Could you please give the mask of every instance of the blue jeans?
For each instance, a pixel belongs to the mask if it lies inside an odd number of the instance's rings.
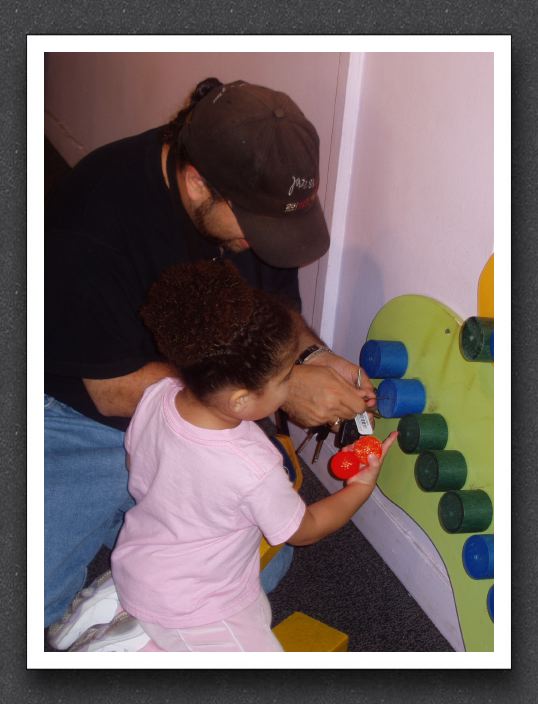
[[[134,503],[127,490],[128,474],[125,466],[124,433],[88,418],[50,396],[45,395],[45,480],[44,484],[45,520],[45,627],[58,620],[86,580],[87,566],[104,544],[112,549],[122,524],[124,514]],[[267,593],[274,589],[287,572],[292,561],[293,551],[292,546],[284,546],[261,573],[262,586]]]

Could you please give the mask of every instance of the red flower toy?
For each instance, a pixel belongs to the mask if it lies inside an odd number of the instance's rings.
[[[355,475],[361,468],[368,465],[368,457],[371,453],[381,458],[382,452],[382,444],[378,439],[372,436],[363,436],[353,444],[352,450],[346,450],[336,453],[331,460],[331,472],[338,479],[345,480]]]
[[[353,444],[353,451],[359,459],[359,465],[368,465],[368,457],[371,453],[381,458],[382,452],[382,444],[375,436],[362,436]]]

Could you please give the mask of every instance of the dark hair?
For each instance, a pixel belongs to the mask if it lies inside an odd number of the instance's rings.
[[[187,117],[198,102],[213,89],[223,85],[219,79],[213,77],[209,77],[199,82],[191,94],[187,103],[165,127],[162,134],[163,142],[170,145],[171,149],[176,153],[177,160],[179,165],[189,161],[188,156],[179,146],[178,137]]]
[[[175,265],[165,270],[150,289],[147,303],[141,310],[143,321],[153,334],[159,351],[176,366],[183,381],[196,397],[202,400],[209,394],[229,385],[257,391],[279,370],[286,356],[293,352],[297,339],[292,314],[278,299],[262,291],[250,287],[241,277],[232,263],[225,259]]]
[[[164,144],[169,144],[171,152],[177,165],[181,170],[186,164],[191,164],[196,167],[192,162],[185,148],[179,139],[179,135],[185,122],[195,105],[213,89],[223,85],[219,79],[212,77],[208,77],[198,83],[191,94],[187,103],[164,128],[162,134],[162,139]],[[209,182],[205,181],[207,187],[213,202],[225,200],[221,195]]]

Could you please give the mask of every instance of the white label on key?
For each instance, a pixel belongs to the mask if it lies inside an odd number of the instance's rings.
[[[355,420],[358,430],[361,435],[369,435],[373,434],[373,430],[367,412],[364,412],[356,415]]]

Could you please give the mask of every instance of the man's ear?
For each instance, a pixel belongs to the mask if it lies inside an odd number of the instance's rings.
[[[246,389],[235,389],[230,396],[228,402],[230,410],[236,415],[241,416],[245,414],[248,410],[252,394]]]
[[[183,171],[185,186],[190,200],[194,206],[198,206],[205,201],[206,201],[210,193],[205,181],[194,166],[187,164]]]

